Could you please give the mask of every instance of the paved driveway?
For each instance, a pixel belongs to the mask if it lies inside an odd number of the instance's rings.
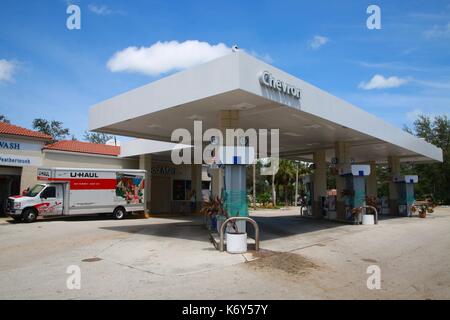
[[[450,298],[450,208],[441,208],[426,219],[412,218],[385,219],[377,226],[356,226],[309,220],[297,217],[297,210],[259,211],[252,214],[261,226],[263,250],[258,254],[232,255],[215,251],[199,217],[163,218],[114,220],[95,218],[59,219],[43,221],[32,224],[15,224],[0,218],[0,299],[26,298],[31,299],[88,299],[92,298],[121,299],[271,299],[400,298],[417,299]],[[70,264],[81,268],[81,290],[69,290],[65,284],[69,275],[65,272]],[[381,290],[367,290],[367,266],[378,265],[381,270]]]

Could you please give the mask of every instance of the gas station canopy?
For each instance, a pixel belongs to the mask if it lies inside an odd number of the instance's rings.
[[[218,127],[218,115],[221,110],[239,110],[239,127],[243,129],[279,129],[280,144],[280,157],[292,159],[311,160],[315,150],[326,150],[326,158],[329,162],[334,156],[334,146],[337,141],[347,142],[350,146],[351,154],[356,164],[370,161],[385,162],[389,156],[398,156],[402,162],[420,162],[443,161],[442,150],[332,95],[251,56],[240,50],[212,61],[175,74],[107,100],[92,107],[90,111],[90,130],[119,135],[169,142],[173,130],[184,127],[193,133],[193,121],[202,120],[203,130]]]

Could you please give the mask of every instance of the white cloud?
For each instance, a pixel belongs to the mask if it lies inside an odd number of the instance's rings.
[[[377,63],[362,61],[356,61],[356,63],[363,67],[370,68],[380,69],[391,70],[412,71],[423,72],[430,71],[430,69],[422,68],[417,67],[401,63],[402,62],[385,62]]]
[[[387,78],[381,75],[375,75],[370,81],[366,82],[362,82],[359,84],[359,88],[366,90],[380,89],[393,88],[399,87],[405,84],[411,80],[405,78],[401,78],[394,76]]]
[[[406,113],[406,117],[408,121],[412,122],[416,120],[420,114],[421,115],[425,113],[420,109],[415,109],[411,111]]]
[[[406,120],[412,124],[415,121],[422,115],[423,116],[429,117],[431,119],[435,118],[438,116],[447,116],[448,118],[449,113],[445,111],[442,112],[442,111],[438,113],[430,111],[430,110],[426,112],[419,108],[418,108],[406,113]]]
[[[435,89],[439,89],[450,90],[450,82],[429,81],[427,80],[414,80],[414,82],[420,85],[431,88]]]
[[[185,69],[214,59],[227,54],[231,52],[231,49],[222,43],[214,45],[196,40],[189,40],[184,42],[173,41],[165,42],[157,42],[148,47],[129,47],[115,53],[112,58],[108,61],[107,66],[111,72],[134,72],[148,75],[155,76],[173,71]]]
[[[308,42],[308,45],[310,49],[316,50],[323,46],[324,45],[329,42],[329,38],[328,38],[324,36],[316,35],[313,39]]]
[[[435,26],[431,29],[428,30],[423,33],[425,37],[429,39],[436,38],[446,38],[450,37],[450,22],[446,24],[448,25],[439,26]]]
[[[104,5],[89,4],[88,7],[89,10],[95,14],[100,15],[104,15],[102,16],[116,14],[122,13],[119,11],[115,11],[109,8],[108,6]]]
[[[259,54],[258,52],[252,51],[249,54],[255,57],[256,58],[261,60],[269,64],[273,63],[274,61],[272,57],[268,54]]]
[[[13,78],[15,71],[16,73],[17,65],[15,62],[6,60],[4,59],[0,59],[0,82],[7,81],[13,81]]]

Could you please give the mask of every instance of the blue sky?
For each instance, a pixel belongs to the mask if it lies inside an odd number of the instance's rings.
[[[131,68],[123,65],[114,71],[107,63],[116,54],[131,46],[148,48],[158,42],[197,40],[215,46],[221,43],[229,47],[236,43],[247,51],[294,75],[358,106],[400,127],[411,122],[418,113],[433,115],[450,114],[450,1],[437,0],[429,1],[281,1],[145,1],[83,0],[79,1],[45,0],[36,1],[1,0],[0,8],[0,114],[4,114],[15,124],[30,127],[33,119],[39,117],[63,121],[80,140],[88,125],[88,110],[91,105],[174,72],[173,68],[160,72],[143,68],[141,63]],[[382,30],[369,30],[366,26],[367,8],[371,3],[381,7]],[[81,30],[66,29],[67,7],[71,3],[81,7]]]

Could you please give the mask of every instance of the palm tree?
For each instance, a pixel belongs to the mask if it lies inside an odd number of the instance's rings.
[[[293,180],[295,179],[297,168],[294,162],[290,160],[281,159],[279,165],[279,169],[276,175],[276,179],[278,182],[278,184],[283,186],[283,190],[284,196],[285,206],[288,206],[288,195],[289,187]]]
[[[2,114],[0,114],[0,122],[10,123],[10,122],[6,116]]]
[[[297,174],[301,176],[312,173],[307,163],[301,161],[297,161],[282,159],[280,159],[279,165],[279,169],[275,177],[275,181],[276,187],[274,185],[273,189],[279,189],[279,186],[283,188],[285,206],[289,206],[289,190],[296,181]]]

